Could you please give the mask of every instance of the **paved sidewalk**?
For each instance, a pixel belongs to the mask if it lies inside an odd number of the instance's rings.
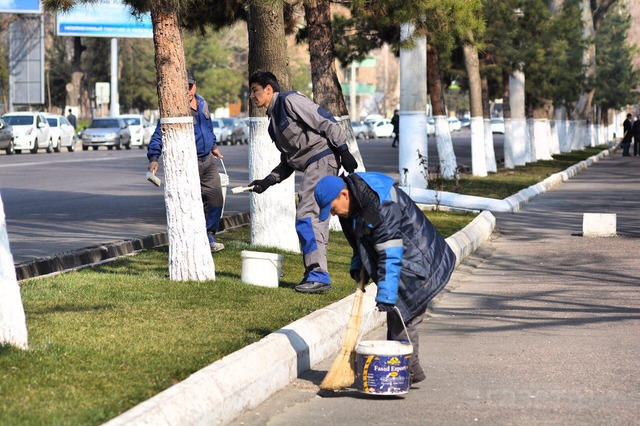
[[[362,396],[352,390],[320,397],[317,386],[333,360],[328,361],[271,398],[256,409],[241,416],[233,424],[311,425],[438,424],[637,424],[640,411],[640,271],[637,259],[640,253],[640,159],[618,155],[613,158],[606,158],[547,193],[538,196],[517,213],[496,214],[498,233],[457,269],[446,293],[434,306],[432,317],[423,324],[420,356],[429,377],[403,398],[379,398]],[[606,238],[581,237],[583,213],[617,213],[618,237]],[[377,329],[372,337],[383,338],[382,329]]]

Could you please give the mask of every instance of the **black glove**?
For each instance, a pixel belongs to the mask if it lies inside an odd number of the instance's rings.
[[[376,307],[376,309],[380,312],[392,312],[394,309],[394,305],[381,302],[377,302]]]
[[[254,187],[252,191],[257,194],[260,194],[264,192],[269,187],[274,184],[275,184],[275,179],[270,175],[265,178],[261,180],[255,180],[248,185]]]
[[[353,280],[358,281],[360,280],[360,269],[351,269],[350,271],[350,275]]]
[[[353,173],[358,166],[358,164],[356,160],[349,150],[348,149],[343,151],[340,155],[341,159],[341,163],[345,170],[349,173]]]

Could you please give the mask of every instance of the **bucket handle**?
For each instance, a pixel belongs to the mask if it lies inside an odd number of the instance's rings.
[[[228,177],[228,174],[226,170],[226,168],[224,164],[224,162],[221,157],[216,157],[221,163],[224,171],[224,175],[225,173]]]
[[[407,328],[404,320],[400,311],[398,307],[394,305],[394,309],[397,313],[400,319],[406,334],[408,342],[412,345],[411,339]],[[365,330],[368,323],[373,315],[373,311],[366,319],[364,324],[361,330],[356,343],[356,347],[359,344],[363,336],[363,330]]]
[[[282,268],[277,266],[279,265],[272,259],[268,259],[274,266],[279,272],[279,276],[280,278],[284,277],[284,273],[282,272]]]

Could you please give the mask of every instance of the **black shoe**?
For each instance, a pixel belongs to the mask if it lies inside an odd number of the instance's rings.
[[[308,281],[295,286],[295,290],[302,293],[317,294],[325,293],[330,291],[332,287],[331,284],[322,283],[313,281]]]
[[[410,381],[411,385],[422,382],[422,381],[426,380],[426,374],[421,370],[420,372],[414,375],[415,374],[411,374],[410,379]]]

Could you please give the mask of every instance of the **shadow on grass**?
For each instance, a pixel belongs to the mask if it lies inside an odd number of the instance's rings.
[[[99,311],[115,309],[117,305],[109,304],[103,305],[84,306],[76,305],[59,305],[48,307],[44,309],[36,310],[28,310],[27,312],[31,314],[44,314],[66,312],[84,312]]]

